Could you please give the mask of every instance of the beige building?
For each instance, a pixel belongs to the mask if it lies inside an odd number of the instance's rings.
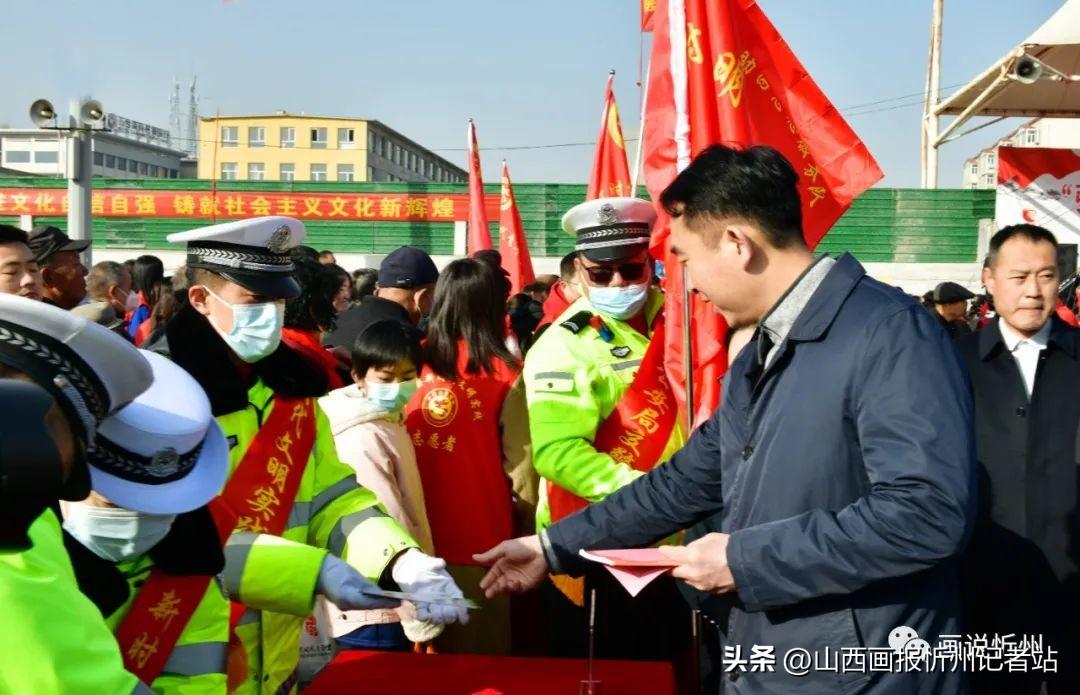
[[[466,171],[377,121],[354,118],[310,116],[279,112],[273,115],[208,117],[199,120],[198,178],[292,181],[367,181],[462,182],[467,180]]]
[[[1080,149],[1080,119],[1060,118],[1038,118],[1026,122],[1009,135],[965,161],[962,178],[962,188],[987,189],[996,188],[998,167],[997,150],[1002,145],[1016,147]]]

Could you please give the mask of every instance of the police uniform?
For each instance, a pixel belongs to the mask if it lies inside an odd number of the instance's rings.
[[[339,557],[374,582],[379,580],[397,555],[418,545],[380,506],[374,494],[358,485],[353,471],[338,460],[328,420],[314,400],[328,391],[324,373],[283,344],[242,372],[231,362],[235,354],[205,318],[188,305],[169,322],[162,341],[150,348],[168,354],[206,389],[214,413],[229,442],[230,476],[234,475],[262,428],[273,415],[277,397],[310,400],[315,442],[305,462],[295,498],[286,510],[288,520],[280,537],[259,532],[258,524],[240,524],[225,548],[224,584],[230,597],[247,607],[236,628],[244,653],[230,655],[230,683],[241,673],[247,673],[237,692],[286,693],[297,690],[300,629],[304,617],[311,613],[320,569],[329,552]],[[304,240],[304,225],[293,218],[265,217],[226,223],[169,236],[170,242],[187,244],[187,268],[208,270],[269,299],[295,297],[299,292],[289,251]]]
[[[59,520],[52,510],[37,511],[22,547],[0,547],[0,668],[0,693],[124,693],[149,691],[123,665],[119,647],[95,606],[80,592],[62,540]],[[64,412],[83,447],[92,441],[99,422],[136,397],[151,384],[151,368],[136,349],[106,329],[44,303],[10,295],[0,295],[0,363],[23,373],[52,396]],[[62,494],[66,499],[84,499],[90,491],[90,477],[85,462],[77,460]],[[5,496],[16,491],[7,489],[11,481],[4,480]],[[7,499],[5,512],[12,512]]]
[[[224,483],[228,465],[228,446],[222,430],[211,414],[209,402],[201,387],[184,370],[158,354],[144,353],[154,372],[154,384],[129,405],[102,423],[89,458],[92,489],[119,508],[152,515],[175,515],[167,534],[145,551],[118,558],[98,546],[97,532],[109,533],[110,514],[81,503],[63,505],[66,544],[81,588],[95,603],[120,641],[125,663],[158,694],[225,693],[230,607],[217,576],[225,567],[221,541],[207,505]],[[148,611],[146,602],[136,602],[144,591],[161,604]],[[159,667],[146,665],[155,656],[164,664]],[[194,577],[202,578],[189,588],[187,582]]]
[[[638,319],[619,320],[598,310],[585,295],[568,307],[539,338],[525,359],[524,374],[535,468],[541,477],[541,498],[537,513],[538,531],[552,524],[550,493],[556,486],[589,502],[597,502],[645,473],[595,447],[598,430],[619,404],[633,382],[650,343],[650,336],[642,333],[630,323],[651,326],[665,303],[661,291],[650,288]],[[634,603],[603,574],[587,577],[589,586],[599,587],[597,653],[614,658],[656,657],[669,655],[667,631],[659,624],[668,621],[669,606],[681,617],[686,611],[671,585],[653,585]],[[576,236],[576,250],[593,262],[620,261],[646,251],[655,212],[649,202],[632,198],[600,198],[573,207],[563,218],[563,230]],[[568,606],[547,584],[544,597],[555,620],[548,640],[556,654],[575,655],[581,651],[584,613]],[[657,463],[668,460],[685,442],[685,429],[677,418]],[[556,576],[558,586],[580,604],[579,588]],[[654,633],[639,640],[640,624],[654,622]],[[646,612],[653,607],[657,612],[656,623]]]

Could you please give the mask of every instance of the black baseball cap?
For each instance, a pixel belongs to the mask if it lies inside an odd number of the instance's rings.
[[[412,289],[420,286],[437,283],[439,275],[438,270],[429,254],[422,250],[411,246],[405,246],[397,249],[385,257],[379,268],[377,282],[379,287],[389,288]]]
[[[975,297],[974,294],[958,283],[946,281],[937,285],[933,291],[932,299],[935,304],[947,304],[971,299]]]
[[[87,249],[91,244],[91,240],[72,240],[57,227],[45,225],[37,225],[31,230],[28,240],[28,244],[37,262],[42,263],[55,253],[62,251],[74,251],[81,252]]]

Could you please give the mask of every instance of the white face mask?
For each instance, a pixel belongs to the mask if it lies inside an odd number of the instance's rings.
[[[125,509],[92,506],[83,502],[72,502],[63,504],[64,521],[62,526],[84,546],[103,559],[118,562],[143,555],[159,543],[168,534],[175,519],[175,515],[148,514]]]
[[[365,381],[365,392],[367,400],[380,408],[389,412],[396,412],[402,409],[416,392],[419,384],[415,378],[406,381],[385,383]]]
[[[125,302],[125,312],[130,313],[136,310],[139,305],[139,297],[137,292],[133,290],[129,290]]]
[[[211,324],[218,333],[240,359],[248,363],[255,363],[273,353],[280,344],[285,308],[283,303],[273,301],[255,304],[229,304],[206,287],[208,293],[232,312],[233,322],[232,330],[226,333],[214,324],[213,317],[209,318]]]

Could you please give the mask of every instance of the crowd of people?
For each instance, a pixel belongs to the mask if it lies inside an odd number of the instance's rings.
[[[577,240],[558,270],[513,294],[498,252],[484,249],[440,268],[421,248],[399,247],[374,268],[346,271],[333,253],[305,246],[304,224],[285,216],[236,220],[169,236],[186,248],[186,262],[169,276],[159,257],[81,264],[89,242],[71,239],[56,227],[0,228],[0,467],[0,568],[2,692],[294,692],[309,676],[301,667],[302,635],[320,635],[329,653],[358,649],[584,657],[594,607],[596,656],[691,662],[691,606],[705,615],[709,689],[742,692],[1077,692],[1080,401],[1070,391],[1080,378],[1076,331],[1057,317],[1057,241],[1030,224],[1004,228],[992,239],[982,278],[988,307],[969,325],[970,290],[943,282],[921,302],[870,278],[852,256],[813,256],[804,243],[796,173],[775,149],[713,147],[700,154],[657,201],[671,219],[671,244],[695,288],[733,328],[722,405],[691,434],[663,368],[664,292],[647,246],[657,211],[648,200],[601,197],[567,210],[562,227]],[[1038,636],[1058,655],[1055,670],[784,673],[783,669],[739,669],[738,653],[884,647],[901,626],[932,644],[947,635]],[[579,550],[659,545],[674,569],[633,598],[606,572],[584,562]]]

